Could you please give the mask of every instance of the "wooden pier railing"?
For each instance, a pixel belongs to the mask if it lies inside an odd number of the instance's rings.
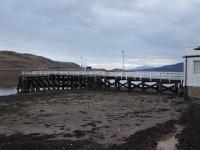
[[[23,93],[43,91],[50,90],[62,90],[95,89],[102,89],[129,90],[138,89],[142,91],[153,90],[157,92],[167,92],[169,91],[177,94],[183,91],[183,72],[119,72],[97,71],[24,71],[20,77],[19,76],[19,81],[17,89],[18,89],[18,93]]]

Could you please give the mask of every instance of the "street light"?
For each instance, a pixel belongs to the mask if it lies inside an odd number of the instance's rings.
[[[83,71],[83,57],[80,57],[81,61],[81,68]]]
[[[124,50],[121,51],[123,55],[123,72],[125,69],[124,63],[124,59],[125,51]]]

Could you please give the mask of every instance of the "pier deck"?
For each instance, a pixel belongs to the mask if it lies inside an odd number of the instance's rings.
[[[27,71],[21,73],[23,74],[19,77],[18,88],[17,86],[18,93],[27,93],[43,91],[50,90],[70,90],[89,89],[93,89],[116,90],[128,90],[130,91],[135,90],[139,90],[144,92],[148,90],[154,91],[158,93],[167,92],[172,92],[177,94],[183,92],[183,73],[179,72],[173,72],[169,73],[165,72],[159,73],[161,72],[119,72],[97,71]]]

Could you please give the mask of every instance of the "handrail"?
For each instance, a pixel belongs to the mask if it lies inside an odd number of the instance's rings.
[[[169,83],[172,80],[179,80],[183,82],[183,72],[121,72],[103,71],[22,71],[22,75],[30,76],[47,75],[65,75],[82,76],[96,76],[113,77],[126,77],[126,78],[130,77],[134,78],[138,78],[142,79],[143,78],[147,78],[151,80],[154,79],[161,79],[159,80],[165,79],[169,80]]]

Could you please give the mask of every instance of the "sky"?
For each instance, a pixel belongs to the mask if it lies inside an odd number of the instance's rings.
[[[131,69],[140,66],[160,66],[168,64],[172,64],[183,61],[182,57],[185,52],[185,48],[190,45],[200,44],[200,0],[55,0],[0,0],[0,50],[10,50],[23,53],[30,53],[47,57],[54,60],[79,63],[97,68],[104,68],[108,69],[117,68],[122,68],[122,50],[125,50],[125,69]],[[80,57],[83,57],[83,64],[82,62]]]

